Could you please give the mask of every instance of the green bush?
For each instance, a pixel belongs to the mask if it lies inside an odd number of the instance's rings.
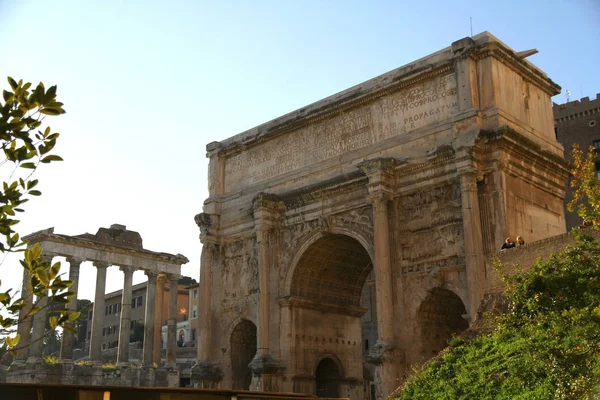
[[[498,319],[495,332],[477,337],[466,344],[452,338],[451,345],[441,355],[418,370],[394,396],[399,399],[590,399],[599,394],[600,380],[600,246],[593,238],[576,233],[576,244],[544,261],[540,260],[529,271],[506,279],[508,288],[505,294],[509,301],[509,312]]]

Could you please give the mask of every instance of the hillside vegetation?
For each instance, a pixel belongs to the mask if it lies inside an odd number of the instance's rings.
[[[493,333],[477,336],[467,343],[459,338],[450,339],[450,346],[437,357],[416,371],[397,392],[393,397],[400,399],[587,399],[600,398],[600,245],[593,238],[574,231],[576,243],[563,251],[533,265],[529,272],[505,278],[508,288],[505,294],[509,305],[508,312],[495,320],[496,328]]]

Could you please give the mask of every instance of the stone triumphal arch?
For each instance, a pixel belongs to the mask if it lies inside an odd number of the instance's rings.
[[[507,235],[523,234],[531,241],[564,232],[563,196],[566,173],[562,148],[554,139],[551,97],[561,89],[540,70],[489,33],[453,42],[450,47],[226,140],[208,144],[210,196],[196,219],[202,234],[199,358],[192,370],[192,381],[196,386],[296,392],[361,399],[370,398],[372,389],[380,400],[393,391],[410,368],[442,350],[451,334],[465,330],[482,300],[486,279],[485,258],[497,249]]]

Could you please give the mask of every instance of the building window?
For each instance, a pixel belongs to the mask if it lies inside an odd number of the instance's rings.
[[[92,320],[93,315],[93,311],[89,311],[88,314],[88,320]]]
[[[599,161],[595,162],[596,177],[599,178],[600,178],[600,161]]]
[[[137,296],[139,297],[135,297],[132,302],[132,308],[142,307],[142,296]]]
[[[600,140],[594,140],[593,143],[594,149],[597,151],[595,152],[600,152]]]
[[[130,329],[133,330],[135,326],[136,322],[137,321],[130,321]]]
[[[191,340],[194,341],[196,340],[196,329],[192,329],[191,334]]]
[[[194,289],[193,294],[193,298],[196,299],[197,299],[198,295],[198,290],[196,289]]]
[[[195,309],[194,308],[192,317],[193,319],[197,318],[197,310]]]
[[[102,336],[105,336],[106,328],[103,328],[102,331]]]

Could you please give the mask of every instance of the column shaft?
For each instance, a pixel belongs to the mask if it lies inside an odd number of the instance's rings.
[[[102,355],[102,332],[105,309],[105,297],[106,274],[108,265],[105,263],[95,262],[94,265],[97,269],[95,295],[93,309],[93,315],[91,332],[89,357],[92,362],[98,363],[102,363],[101,353]]]
[[[199,312],[198,317],[199,334],[198,341],[198,360],[207,361],[211,359],[211,354],[212,332],[211,323],[212,315],[211,311],[212,275],[212,265],[214,245],[210,243],[205,243],[202,248],[201,259],[200,293],[198,297],[198,308]]]
[[[178,276],[171,276],[170,278],[169,295],[168,310],[167,353],[166,360],[168,368],[176,368],[176,349],[177,323],[178,289]]]
[[[392,271],[391,268],[390,245],[389,230],[388,207],[388,199],[384,197],[378,197],[373,200],[374,216],[375,265],[376,275],[376,285],[377,295],[376,300],[377,312],[378,332],[379,340],[386,343],[390,343],[394,340],[393,323]]]
[[[164,286],[165,276],[161,274],[157,279],[156,297],[155,306],[154,332],[153,347],[153,361],[158,367],[161,364],[162,334],[163,314],[164,294]]]
[[[75,292],[76,294],[69,298],[69,303],[68,308],[70,312],[76,312],[77,310],[78,288],[81,260],[67,259],[70,265],[69,272],[69,280],[73,283],[69,290]],[[73,338],[73,333],[69,332],[65,329],[63,330],[60,354],[60,358],[64,360],[72,360]],[[65,324],[65,326],[74,329],[76,328],[76,323],[74,321]]]
[[[24,304],[19,313],[19,321],[17,331],[20,337],[20,340],[16,348],[20,348],[17,352],[16,360],[25,361],[28,355],[28,347],[21,347],[31,342],[31,332],[33,324],[33,318],[30,314],[33,307],[33,298],[31,282],[31,275],[28,269],[24,268],[23,271],[23,280],[21,298]]]
[[[269,266],[269,254],[268,231],[264,230],[259,230],[257,233],[257,237],[259,249],[259,263],[258,267],[259,271],[259,305],[257,335],[257,356],[265,354],[269,354],[269,292],[268,288]]]
[[[45,333],[46,323],[48,316],[48,296],[47,298],[48,291],[44,290],[42,295],[36,299],[36,307],[41,308],[34,316],[33,321],[33,325],[30,349],[29,350],[29,358],[37,359],[42,357],[43,349],[43,338]]]
[[[29,353],[29,358],[37,359],[42,357],[43,349],[43,340],[46,329],[46,323],[48,319],[48,291],[44,290],[41,295],[36,300],[35,306],[39,308],[39,311],[34,315],[31,342]],[[42,262],[52,264],[52,256],[42,255]]]
[[[483,262],[483,250],[481,222],[477,189],[476,177],[475,173],[466,173],[461,176],[461,194],[464,238],[465,246],[465,255],[467,282],[469,298],[468,313],[472,318],[476,312],[483,295],[483,291],[485,279],[485,268]]]
[[[117,362],[121,364],[125,364],[129,362],[129,348],[130,336],[131,320],[132,286],[132,277],[134,269],[130,267],[120,267],[124,274],[124,282],[122,294],[121,313],[120,319],[119,338],[118,347]]]
[[[145,319],[144,326],[143,358],[143,365],[147,367],[153,367],[153,348],[154,330],[155,308],[156,284],[157,277],[155,273],[147,271],[146,274],[148,277],[146,295]]]

